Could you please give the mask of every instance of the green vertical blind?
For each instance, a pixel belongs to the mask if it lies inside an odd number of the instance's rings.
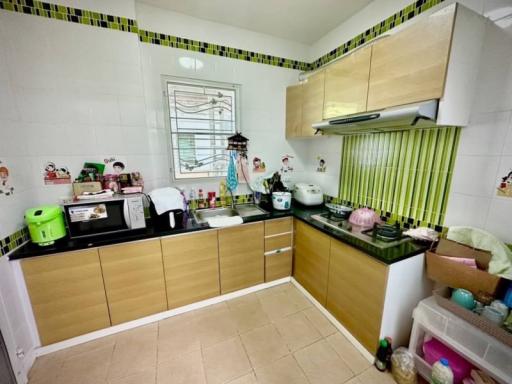
[[[444,219],[460,132],[460,127],[443,127],[434,129],[412,130],[348,136],[343,139],[342,163],[339,200],[359,207],[364,206],[373,208],[381,215],[389,217],[391,221],[400,221],[415,225],[442,226]]]

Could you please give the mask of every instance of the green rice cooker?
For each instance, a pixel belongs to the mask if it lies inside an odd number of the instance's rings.
[[[55,240],[62,238],[66,236],[66,231],[63,213],[59,205],[47,205],[28,209],[25,213],[25,218],[29,231],[32,242],[33,242],[42,246],[46,246],[54,244]]]

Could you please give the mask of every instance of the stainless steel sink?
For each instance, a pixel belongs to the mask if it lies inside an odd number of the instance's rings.
[[[194,211],[193,215],[196,222],[199,223],[206,223],[208,218],[217,217],[230,217],[239,215],[237,211],[231,208],[211,208],[209,209],[202,209]]]
[[[196,222],[200,224],[206,223],[209,218],[218,217],[228,217],[239,216],[243,218],[258,216],[263,216],[268,215],[268,212],[262,209],[258,206],[254,204],[243,204],[235,207],[235,209],[229,208],[221,208],[200,209],[193,212],[193,216]]]

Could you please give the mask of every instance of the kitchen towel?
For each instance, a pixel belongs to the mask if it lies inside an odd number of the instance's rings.
[[[233,192],[237,189],[238,185],[236,162],[237,152],[235,151],[230,151],[229,158],[230,156],[227,174],[227,188],[232,192]]]
[[[148,194],[155,207],[157,214],[160,215],[168,211],[175,210],[185,210],[185,206],[184,197],[178,189],[170,187],[165,188],[161,188],[153,190]]]

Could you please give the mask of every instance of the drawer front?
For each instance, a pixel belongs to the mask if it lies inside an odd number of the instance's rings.
[[[285,218],[265,221],[265,236],[280,234],[292,231],[292,217],[287,217]]]
[[[265,256],[265,281],[267,282],[290,276],[292,271],[292,250],[281,252],[268,255]]]
[[[271,237],[266,237],[265,240],[265,252],[267,252],[271,251],[288,247],[291,247],[292,243],[292,235],[293,234],[289,233],[287,234],[279,235]]]

